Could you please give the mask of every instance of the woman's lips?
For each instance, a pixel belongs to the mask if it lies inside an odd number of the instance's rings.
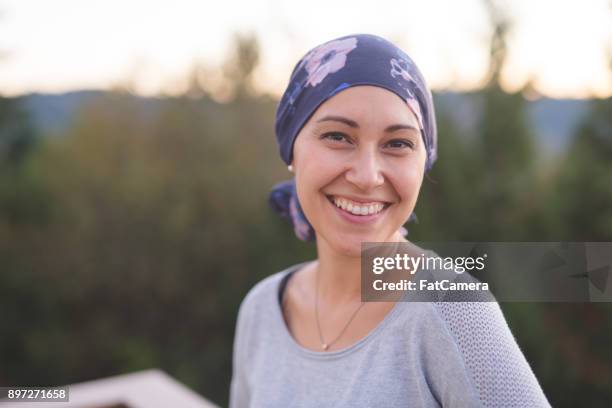
[[[382,210],[376,213],[364,215],[356,215],[351,213],[346,210],[339,207],[335,204],[333,196],[326,196],[330,204],[339,215],[343,219],[349,222],[357,224],[363,224],[372,223],[376,221],[384,215],[387,209],[392,203],[384,203]]]

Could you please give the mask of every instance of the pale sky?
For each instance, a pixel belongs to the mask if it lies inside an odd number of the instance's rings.
[[[61,92],[79,89],[105,89],[129,82],[138,94],[177,93],[183,90],[185,75],[196,62],[211,69],[220,66],[229,51],[233,33],[253,31],[259,35],[261,47],[261,65],[256,77],[259,89],[279,94],[283,90],[294,64],[311,47],[329,39],[353,33],[370,32],[390,39],[411,55],[433,89],[472,89],[478,86],[487,67],[490,26],[481,0],[403,0],[349,1],[311,0],[307,2],[288,0],[176,0],[168,1],[146,0],[0,0],[0,95],[15,95],[32,92]],[[612,76],[605,52],[612,53],[612,5],[607,0],[515,0],[504,2],[516,23],[510,37],[508,65],[503,73],[504,86],[509,90],[519,89],[530,77],[540,93],[553,97],[612,96]]]

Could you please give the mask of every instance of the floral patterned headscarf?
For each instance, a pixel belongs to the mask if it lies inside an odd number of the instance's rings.
[[[276,114],[275,130],[281,157],[287,165],[291,164],[293,156],[293,146],[298,133],[322,103],[346,88],[359,85],[370,85],[384,88],[398,95],[417,118],[426,150],[426,158],[425,171],[430,170],[437,157],[437,140],[434,108],[431,94],[421,73],[408,55],[386,39],[370,34],[356,34],[338,38],[317,46],[308,52],[297,64],[292,72],[288,86],[279,103]],[[316,240],[315,232],[300,207],[295,186],[295,179],[275,185],[269,197],[269,202],[273,209],[283,217],[292,222],[296,235],[303,240]],[[408,221],[417,219],[414,212]],[[405,236],[408,232],[402,226],[402,232]]]

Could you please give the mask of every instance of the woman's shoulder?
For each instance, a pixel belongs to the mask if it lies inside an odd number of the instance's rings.
[[[463,354],[468,364],[473,363],[472,358],[488,351],[499,350],[500,346],[519,356],[520,352],[514,336],[509,327],[503,312],[493,293],[479,279],[469,272],[465,271],[460,273],[456,270],[437,269],[423,273],[419,276],[431,282],[447,282],[430,293],[429,311],[435,315],[434,319],[438,321]],[[439,257],[437,253],[430,251],[432,256]]]
[[[482,282],[469,272],[457,273],[453,270],[445,271],[436,270],[432,275],[423,275],[430,278],[432,282],[448,282],[433,292],[432,297],[431,308],[445,324],[455,337],[472,336],[468,334],[485,331],[494,336],[503,333],[511,336],[505,317],[495,296],[489,289],[487,284]]]
[[[264,303],[269,304],[271,298],[277,299],[279,287],[283,279],[293,272],[297,270],[307,262],[295,264],[283,269],[275,272],[258,281],[247,293],[241,302],[240,309],[259,309]]]

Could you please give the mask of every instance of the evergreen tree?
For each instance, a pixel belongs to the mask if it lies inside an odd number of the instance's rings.
[[[510,21],[500,8],[490,2],[486,2],[492,23],[494,28],[490,51],[490,66],[487,83],[480,96],[481,104],[481,113],[476,144],[477,157],[481,170],[479,176],[480,184],[475,190],[474,200],[481,200],[481,218],[478,227],[482,240],[528,240],[530,231],[528,223],[532,211],[536,188],[534,159],[535,155],[533,137],[528,127],[526,113],[526,103],[521,93],[507,94],[500,86],[500,74],[506,58],[506,38],[510,25]]]
[[[551,224],[561,239],[580,241],[612,241],[612,98],[592,100],[589,113],[581,125],[562,165],[551,201]]]

